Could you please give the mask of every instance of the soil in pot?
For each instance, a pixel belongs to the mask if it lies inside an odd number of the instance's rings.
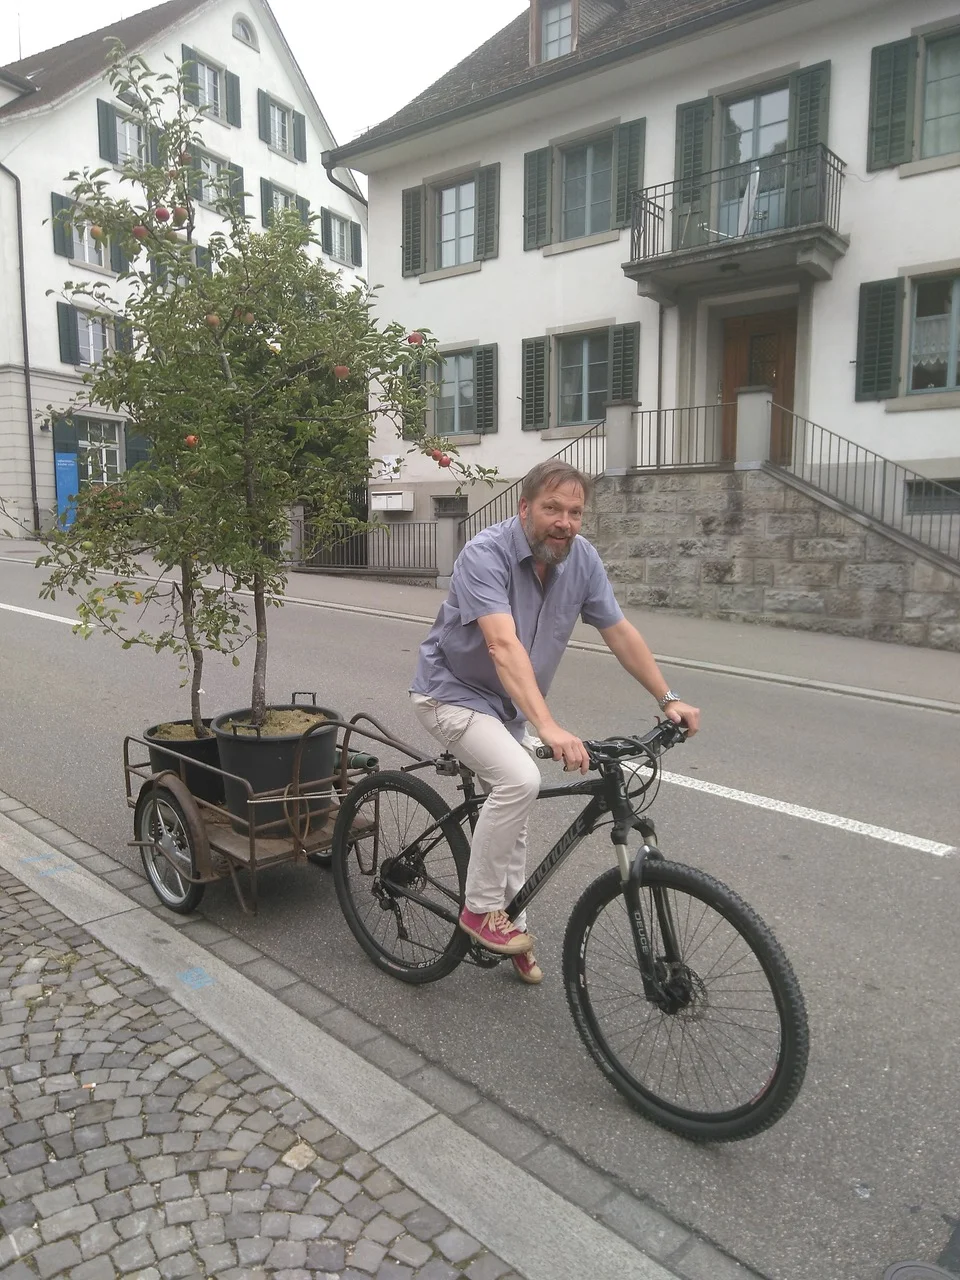
[[[340,720],[339,712],[325,708],[282,705],[268,708],[260,733],[250,724],[251,711],[244,709],[219,716],[211,724],[219,742],[221,766],[225,772],[247,780],[255,794],[292,787],[297,747],[306,730],[329,719]],[[290,834],[292,821],[302,834],[319,820],[332,803],[332,779],[336,766],[336,725],[313,732],[304,742],[299,773],[299,792],[323,792],[305,804],[279,801],[253,805],[249,818],[257,835],[285,837]],[[248,820],[247,791],[242,785],[227,778],[225,782],[226,806],[236,819]],[[235,822],[235,830],[247,830],[244,825]]]
[[[154,772],[171,771],[178,772],[178,762],[168,753],[220,769],[218,738],[212,733],[207,738],[195,738],[191,721],[163,722],[150,728],[143,735],[149,746],[150,765]],[[184,775],[185,782],[192,795],[217,806],[224,803],[223,780],[217,773],[187,764]],[[205,718],[202,723],[209,729],[211,720]]]

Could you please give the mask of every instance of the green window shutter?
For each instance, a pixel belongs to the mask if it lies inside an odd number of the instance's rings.
[[[321,247],[323,251],[328,254],[332,254],[332,215],[330,210],[326,208],[321,208]]]
[[[788,149],[809,148],[828,141],[828,124],[831,63],[826,62],[793,73],[790,78],[789,132]]]
[[[350,224],[351,246],[351,259],[352,265],[358,268],[362,267],[363,261],[362,238],[362,227],[360,223],[351,220]]]
[[[914,153],[915,135],[915,107],[919,41],[917,37],[877,47],[872,50],[867,169],[873,171],[911,161]]]
[[[269,227],[272,222],[274,209],[273,202],[273,186],[266,178],[261,178],[260,182],[261,192],[261,219],[263,227]]]
[[[116,347],[118,351],[126,353],[132,352],[133,348],[133,331],[130,322],[122,318],[117,318],[114,322],[114,331]]]
[[[639,379],[639,357],[640,327],[637,323],[612,327],[610,331],[610,349],[609,395],[611,403],[628,402],[635,403],[637,399]]]
[[[552,149],[548,147],[526,154],[524,158],[524,250],[531,250],[551,242]]]
[[[856,400],[860,401],[888,399],[898,395],[900,380],[900,351],[903,315],[906,292],[906,282],[902,277],[888,280],[864,283],[860,287],[859,326],[857,356]]]
[[[498,350],[497,343],[474,348],[474,381],[477,431],[482,434],[488,434],[496,432],[498,428]]]
[[[57,415],[52,418],[53,445],[55,453],[77,454],[79,431],[73,416],[67,415]]]
[[[111,269],[119,275],[127,271],[129,267],[129,261],[121,243],[117,237],[112,237],[110,241],[110,253]]]
[[[114,164],[118,164],[118,147],[116,121],[117,115],[116,110],[112,105],[97,99],[99,142],[99,150],[100,158]]]
[[[240,210],[245,217],[246,209],[244,171],[242,167],[230,162],[227,166],[230,176],[230,191],[233,198],[239,200]]]
[[[270,143],[270,117],[269,113],[270,101],[269,97],[263,90],[258,89],[257,93],[258,109],[258,120],[259,136],[262,141]]]
[[[425,268],[424,257],[424,213],[425,193],[423,185],[402,191],[402,274],[407,277],[421,274]]]
[[[618,125],[615,135],[616,183],[615,226],[624,227],[631,225],[633,193],[641,188],[643,180],[645,142],[645,118]]]
[[[420,412],[404,416],[402,427],[402,440],[415,440],[422,434],[426,426],[425,405]],[[422,390],[426,384],[425,369],[422,362],[416,362],[407,373],[407,379],[412,389]]]
[[[225,94],[225,110],[227,122],[236,127],[241,127],[241,102],[239,77],[235,74],[225,70],[224,74]]]
[[[676,143],[673,248],[677,249],[696,246],[705,242],[709,235],[709,186],[704,183],[703,176],[711,170],[714,109],[713,98],[706,98],[678,106]]]
[[[151,275],[158,288],[165,289],[168,279],[167,270],[165,264],[156,257],[152,256],[149,261]]]
[[[66,303],[57,301],[57,308],[60,354],[60,358],[63,363],[77,366],[80,362],[78,319],[76,308]]]
[[[51,195],[54,250],[56,254],[72,258],[74,253],[73,235],[69,220],[73,210],[73,202],[69,199],[53,192]]]
[[[182,45],[182,64],[184,91],[184,98],[195,107],[199,105],[198,69],[197,64],[198,59],[196,51],[186,45]]]
[[[549,426],[549,386],[550,342],[549,336],[522,340],[522,430],[541,430]]]
[[[196,244],[194,252],[196,266],[208,274],[212,274],[212,260],[208,247]]]
[[[295,196],[295,202],[301,221],[306,225],[310,225],[310,209],[309,202],[306,198],[299,196]]]
[[[476,215],[475,238],[475,259],[482,260],[498,256],[499,238],[499,211],[500,165],[498,163],[479,169],[476,179]]]
[[[155,128],[152,127],[148,129],[148,140],[147,155],[148,163],[155,167],[160,167],[160,132]]]
[[[306,129],[305,115],[294,111],[292,114],[293,118],[293,151],[295,159],[305,162],[307,158]]]
[[[203,189],[203,183],[202,156],[193,150],[190,157],[188,183],[191,196],[194,200],[200,201]]]
[[[125,470],[130,471],[135,465],[148,464],[152,461],[152,448],[149,440],[141,435],[135,434],[127,423],[124,428],[124,444]]]

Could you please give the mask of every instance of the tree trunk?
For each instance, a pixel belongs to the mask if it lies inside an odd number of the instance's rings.
[[[200,698],[202,690],[202,677],[204,657],[203,648],[197,642],[194,625],[195,612],[194,579],[194,567],[191,559],[185,559],[181,564],[181,603],[184,633],[189,648],[191,667],[191,719],[195,737],[199,739],[209,736],[209,732],[202,723]]]
[[[257,726],[262,725],[265,714],[265,688],[267,657],[267,626],[264,581],[263,574],[258,571],[253,577],[253,590],[256,632],[256,646],[252,685],[252,723]]]

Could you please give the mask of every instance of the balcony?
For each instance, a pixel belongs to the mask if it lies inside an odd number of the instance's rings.
[[[630,261],[623,266],[626,276],[636,281],[639,293],[671,306],[682,293],[700,293],[725,281],[761,283],[774,280],[831,279],[835,262],[844,255],[850,243],[838,231],[845,163],[819,143],[634,192]]]

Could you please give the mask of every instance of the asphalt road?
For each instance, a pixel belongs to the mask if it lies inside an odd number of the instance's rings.
[[[503,967],[489,973],[465,966],[443,982],[420,990],[397,984],[370,966],[341,919],[330,877],[311,867],[279,869],[261,880],[261,915],[245,919],[226,885],[209,888],[201,910],[523,1118],[527,1118],[774,1280],[877,1280],[892,1262],[940,1257],[960,1213],[960,1089],[957,1085],[960,861],[699,791],[664,784],[653,811],[666,854],[698,865],[734,886],[775,929],[797,971],[808,1005],[813,1043],[807,1082],[795,1107],[775,1129],[743,1144],[700,1148],[665,1133],[630,1111],[581,1051],[564,999],[559,970],[563,927],[580,889],[611,863],[609,844],[599,835],[567,863],[536,902],[533,925],[547,981],[538,989],[522,988]],[[668,771],[951,845],[960,844],[960,756],[956,716],[686,670],[674,676],[685,697],[704,708],[705,731],[667,758]],[[96,637],[83,643],[63,624],[0,608],[0,787],[135,868],[120,766],[122,735],[186,712],[174,661]],[[423,626],[290,604],[272,617],[269,695],[282,702],[293,688],[316,688],[321,702],[349,714],[369,708],[405,738],[429,748],[405,695]],[[550,697],[557,718],[584,736],[637,731],[652,722],[650,703],[609,657],[571,650]],[[0,603],[70,616],[69,603],[37,601],[38,570],[0,560]],[[204,681],[209,712],[246,705],[249,655],[240,669],[212,662]],[[560,801],[540,811],[533,853],[547,849],[573,811]]]

